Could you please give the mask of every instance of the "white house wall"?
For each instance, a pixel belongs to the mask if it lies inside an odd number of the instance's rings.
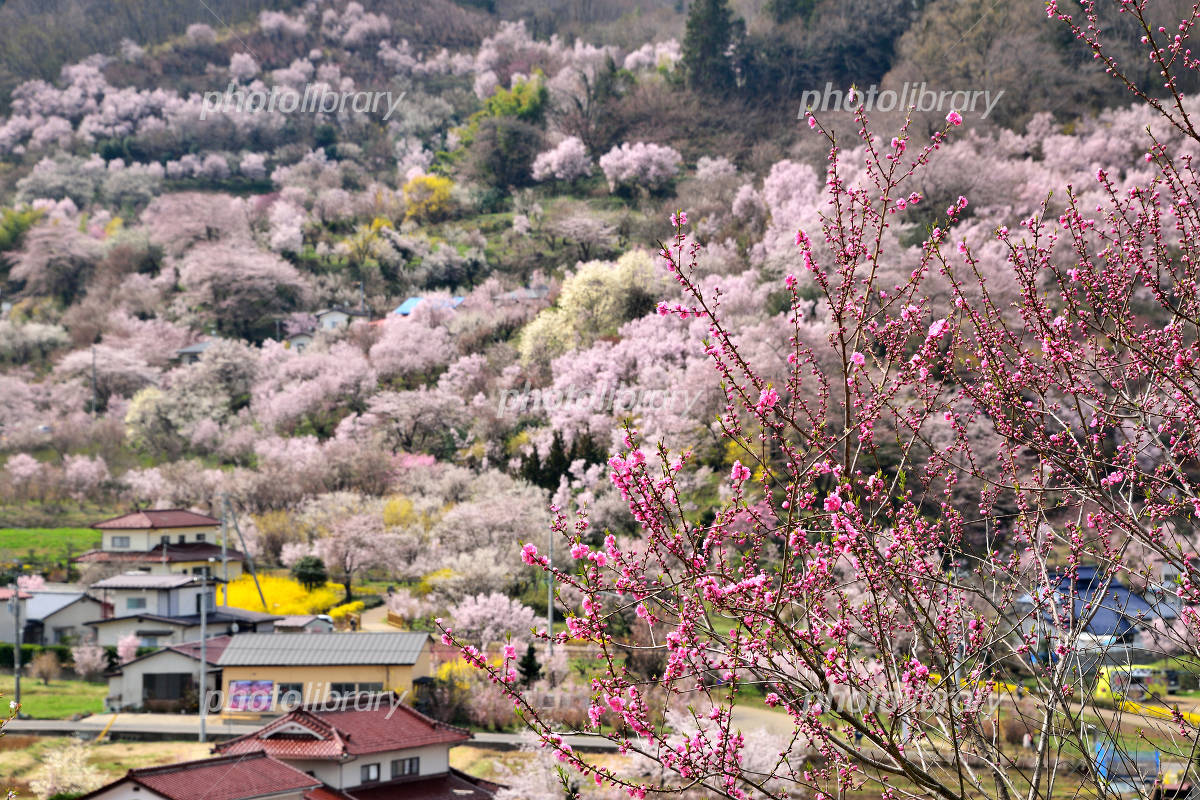
[[[219,529],[215,526],[196,526],[183,528],[140,530],[105,530],[102,534],[102,550],[117,552],[146,552],[158,544],[163,536],[168,536],[171,544],[178,544],[181,534],[186,542],[202,541],[198,536],[203,533],[205,542],[219,544]],[[129,537],[129,546],[117,547],[113,545],[113,537]]]
[[[143,676],[147,674],[185,673],[194,675],[197,684],[199,680],[199,661],[173,651],[166,650],[147,658],[122,666],[122,674],[109,677],[109,689],[106,705],[109,709],[118,710],[140,707],[143,701]],[[213,690],[219,688],[219,670],[210,665],[207,677],[208,689]]]
[[[121,780],[93,795],[91,800],[168,800],[163,795],[127,780]]]
[[[44,618],[44,637],[47,644],[60,643],[61,636],[73,636],[77,644],[92,634],[92,629],[84,624],[102,617],[102,606],[99,602],[82,599]]]
[[[361,767],[368,764],[380,763],[380,783],[391,781],[391,761],[396,759],[416,757],[420,758],[419,775],[437,775],[449,771],[449,746],[442,744],[358,756],[353,760],[341,764],[341,777],[342,783],[338,784],[338,788],[350,789],[361,785]]]

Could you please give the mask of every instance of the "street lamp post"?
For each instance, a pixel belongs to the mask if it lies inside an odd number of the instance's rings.
[[[21,615],[20,590],[18,584],[14,582],[11,586],[12,593],[9,607],[14,619],[15,632],[14,641],[14,656],[13,660],[14,668],[14,701],[19,707],[21,695],[21,671],[22,641],[23,635]]]

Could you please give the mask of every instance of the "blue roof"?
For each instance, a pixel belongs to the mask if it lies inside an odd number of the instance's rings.
[[[404,316],[410,315],[425,298],[419,296],[408,298],[395,309],[392,313]],[[438,307],[455,309],[464,302],[465,298],[460,296],[447,299],[438,300]]]
[[[1151,603],[1114,578],[1108,585],[1107,590],[1101,597],[1100,590],[1104,587],[1105,575],[1095,566],[1082,566],[1076,569],[1076,576],[1061,575],[1054,590],[1056,607],[1064,610],[1068,598],[1074,595],[1072,617],[1076,619],[1086,616],[1093,606],[1098,608],[1083,632],[1091,635],[1123,637],[1135,627],[1153,622],[1157,618],[1172,619],[1176,617],[1176,612],[1168,603]],[[1047,611],[1046,620],[1052,619],[1052,615]]]
[[[419,304],[423,298],[421,297],[411,297],[402,302],[392,313],[406,316],[412,313]]]

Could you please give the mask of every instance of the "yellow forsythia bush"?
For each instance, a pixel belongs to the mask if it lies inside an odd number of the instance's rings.
[[[339,620],[350,614],[356,614],[361,612],[364,608],[364,603],[361,601],[353,601],[351,602],[342,604],[334,607],[327,612],[329,616],[335,620]]]
[[[266,575],[260,575],[259,580],[267,606],[265,610],[251,575],[243,575],[226,586],[218,589],[218,602],[222,602],[227,589],[230,606],[255,611],[266,611],[273,614],[292,615],[323,613],[337,604],[342,595],[340,588],[328,585],[310,591],[297,581],[289,577]]]

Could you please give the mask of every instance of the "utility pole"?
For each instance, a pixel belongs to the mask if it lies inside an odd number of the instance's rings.
[[[198,695],[200,700],[199,743],[206,743],[206,721],[208,700],[207,695],[207,629],[206,625],[207,613],[207,590],[209,582],[212,559],[210,556],[209,561],[210,566],[205,567],[200,599],[200,678]]]
[[[225,591],[222,598],[222,605],[228,606],[228,583],[229,579],[228,568],[227,540],[228,538],[228,518],[229,508],[228,497],[226,493],[222,493],[221,498],[221,548],[222,576],[225,586]]]
[[[366,307],[365,290],[365,280],[360,280],[360,311],[365,312],[367,311]]]
[[[547,570],[548,590],[547,623],[548,644],[547,654],[547,660],[553,656],[553,612],[554,590],[554,579],[552,571],[553,547],[555,531],[551,530],[549,535],[548,556],[548,561],[547,565],[550,569]]]
[[[23,629],[22,631],[20,592],[19,585],[15,581],[11,586],[12,595],[10,601],[10,610],[13,615],[15,623],[14,650],[14,682],[15,686],[14,697],[14,702],[19,705],[21,701],[21,665]]]
[[[255,583],[264,611],[271,611],[266,603],[265,598],[254,567],[253,560],[248,550],[238,522],[236,516],[233,518],[234,529],[238,536],[246,564]],[[228,589],[225,590],[227,595]]]

